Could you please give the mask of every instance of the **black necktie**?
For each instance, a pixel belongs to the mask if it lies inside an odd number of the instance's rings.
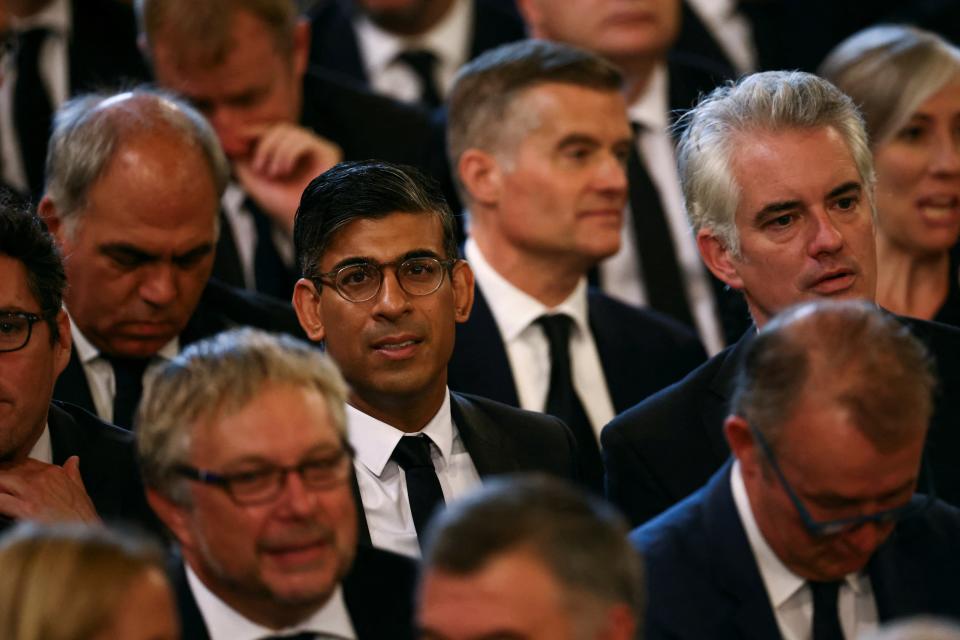
[[[115,393],[113,403],[113,424],[131,430],[133,426],[133,417],[142,393],[142,383],[143,375],[151,359],[146,358],[133,358],[104,356],[113,368],[115,381]]]
[[[39,28],[25,31],[18,36],[19,43],[16,58],[16,83],[13,89],[13,122],[17,133],[23,165],[31,194],[35,199],[41,197],[43,190],[46,152],[51,126],[53,109],[51,99],[40,73],[39,64],[39,56],[42,45],[49,32],[45,29]]]
[[[627,166],[630,206],[637,249],[643,273],[643,279],[650,307],[667,314],[688,325],[693,326],[692,316],[689,308],[672,237],[659,192],[648,173],[638,150],[639,137],[642,133],[642,126],[634,124],[635,140],[631,146]]]
[[[397,59],[407,65],[417,76],[421,84],[421,94],[420,103],[432,109],[438,107],[442,102],[435,78],[435,71],[438,60],[435,54],[427,50],[417,49],[409,49],[398,54]]]
[[[391,457],[405,472],[409,502],[420,545],[422,546],[426,527],[432,514],[438,506],[444,504],[443,493],[432,461],[430,448],[431,440],[425,435],[402,437],[396,446]]]
[[[838,598],[840,581],[828,582],[819,582],[809,581],[813,597],[813,631],[812,636],[813,640],[844,640],[844,635],[841,627],[838,610]]]
[[[582,479],[587,486],[598,491],[603,489],[603,468],[596,436],[573,383],[569,345],[572,320],[569,316],[562,314],[540,316],[536,321],[542,328],[549,344],[550,356],[550,380],[545,412],[561,419],[569,426],[577,441]]]
[[[248,197],[244,201],[243,206],[252,216],[257,236],[254,254],[254,278],[256,290],[260,292],[288,302],[292,295],[293,277],[280,255],[273,240],[273,227],[271,219],[260,209],[252,199]]]

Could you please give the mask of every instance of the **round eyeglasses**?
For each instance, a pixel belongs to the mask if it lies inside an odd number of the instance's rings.
[[[356,303],[368,301],[378,295],[384,277],[383,272],[385,267],[395,267],[397,280],[402,290],[410,295],[423,296],[431,294],[439,289],[443,282],[445,272],[451,269],[457,260],[443,260],[433,257],[416,257],[397,262],[378,263],[364,262],[347,265],[333,271],[319,274],[311,278],[319,288],[322,284],[333,286],[341,297],[348,301]]]
[[[0,312],[0,353],[16,351],[24,348],[28,343],[32,334],[32,326],[43,318],[35,314],[23,312]]]

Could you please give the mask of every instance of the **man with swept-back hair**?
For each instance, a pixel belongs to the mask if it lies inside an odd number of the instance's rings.
[[[5,198],[0,201],[0,529],[13,520],[34,520],[43,522],[113,520],[121,518],[149,526],[152,522],[142,495],[130,434],[104,423],[79,407],[51,401],[54,385],[71,356],[71,328],[62,304],[66,280],[62,259],[53,239],[34,214]]]
[[[292,0],[140,0],[136,2],[141,45],[159,84],[191,101],[211,122],[232,169],[232,179],[222,198],[224,222],[215,274],[223,281],[289,299],[295,280],[291,239],[294,216],[301,193],[310,180],[342,159],[355,160],[374,158],[417,165],[445,180],[447,171],[435,129],[425,112],[360,89],[327,71],[308,68],[309,24],[297,14]]]
[[[858,637],[885,621],[923,613],[955,617],[960,613],[960,595],[954,586],[960,562],[955,542],[960,532],[960,511],[927,495],[914,495],[919,480],[929,469],[921,463],[936,381],[928,351],[899,320],[866,301],[810,301],[785,311],[763,327],[746,351],[723,430],[734,457],[699,491],[631,534],[631,542],[646,556],[648,571],[648,638],[792,638],[837,639]]]
[[[338,363],[351,389],[348,410],[351,426],[350,440],[357,453],[354,466],[362,513],[359,521],[361,542],[418,557],[425,525],[433,512],[465,494],[487,476],[516,471],[539,471],[565,478],[577,477],[576,445],[567,427],[554,417],[521,410],[484,398],[452,392],[447,385],[447,366],[454,348],[455,326],[469,318],[473,297],[473,275],[468,262],[459,259],[451,211],[435,186],[414,168],[369,161],[341,163],[314,180],[304,193],[293,233],[302,274],[294,294],[294,305],[304,331]]]
[[[555,479],[534,475],[516,475],[494,480],[436,518],[428,535],[418,595],[418,625],[427,640],[467,640],[481,638],[523,638],[529,640],[625,640],[642,637],[644,594],[641,558],[626,541],[626,526],[621,516],[605,503]]]
[[[172,563],[184,638],[195,640],[231,640],[237,638],[354,638],[358,640],[403,639],[412,637],[410,621],[415,565],[409,559],[375,549],[357,548],[355,506],[350,483],[353,453],[348,442],[345,410],[346,384],[329,358],[303,341],[250,329],[237,329],[193,344],[158,372],[155,384],[146,393],[137,418],[137,449],[150,504],[178,542],[183,560]]]
[[[228,287],[210,279],[218,230],[217,217],[219,195],[227,182],[228,166],[210,126],[196,110],[170,95],[145,89],[114,95],[91,94],[73,99],[59,112],[51,139],[46,192],[38,207],[63,252],[69,285],[63,298],[73,327],[74,344],[68,367],[58,381],[54,396],[97,413],[101,418],[128,429],[151,363],[173,357],[181,346],[234,325],[248,324],[295,333],[299,332],[289,305]]]
[[[752,75],[715,90],[684,116],[678,156],[687,213],[703,260],[716,277],[743,293],[756,327],[679,383],[650,398],[612,421],[603,431],[608,496],[636,523],[643,522],[700,487],[727,458],[729,450],[722,434],[737,367],[754,335],[779,311],[800,301],[822,299],[875,299],[877,269],[874,236],[873,161],[860,115],[852,100],[823,78],[799,72],[768,72]],[[952,328],[915,319],[902,319],[937,359],[943,391],[937,398],[930,436],[930,452],[939,492],[949,502],[960,503],[960,478],[956,454],[960,446],[960,332]]]
[[[628,306],[588,286],[588,272],[619,249],[627,188],[625,166],[631,142],[619,72],[612,64],[587,51],[550,41],[528,40],[489,51],[460,70],[451,95],[448,115],[450,156],[472,218],[464,253],[477,277],[477,293],[470,319],[458,327],[457,344],[449,369],[452,388],[561,417],[577,436],[586,480],[601,491],[603,471],[598,444],[599,430],[616,415],[682,377],[707,357],[693,331],[665,315]]]

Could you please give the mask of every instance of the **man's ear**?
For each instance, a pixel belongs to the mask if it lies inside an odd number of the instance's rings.
[[[455,321],[459,323],[465,323],[469,318],[474,299],[474,276],[468,263],[464,260],[459,260],[453,267],[451,273],[451,280],[454,294],[455,314]]]
[[[740,463],[742,472],[745,478],[760,472],[760,463],[759,452],[751,430],[747,421],[739,415],[729,415],[724,422],[724,435],[733,454]]]
[[[526,25],[528,37],[532,38],[549,39],[543,33],[541,25],[543,18],[543,9],[540,5],[540,0],[516,0],[516,6],[522,17]]]
[[[188,509],[176,503],[171,499],[152,488],[146,488],[146,494],[147,502],[160,520],[179,542],[181,546],[189,549],[195,547],[189,522]]]
[[[711,228],[704,228],[697,232],[696,242],[704,263],[711,272],[719,279],[732,288],[739,290],[743,289],[743,282],[737,269],[737,261],[722,239]]]
[[[502,181],[502,172],[496,158],[488,152],[471,147],[462,153],[457,164],[457,169],[460,180],[470,199],[474,202],[488,207],[495,206],[500,200]]]
[[[308,19],[304,17],[299,17],[295,25],[293,35],[292,59],[294,72],[298,82],[301,80],[305,73],[307,68],[309,57],[311,34],[310,23]]]
[[[301,278],[297,281],[293,294],[292,303],[301,326],[309,339],[315,342],[322,342],[325,337],[321,300],[321,295],[313,281],[306,278]]]
[[[61,309],[58,313],[56,320],[59,334],[59,338],[56,344],[54,345],[55,355],[54,361],[56,378],[60,375],[66,367],[71,356],[72,340],[71,328],[68,316],[65,310]]]
[[[46,225],[48,229],[62,249],[63,245],[64,227],[64,223],[55,204],[49,196],[44,195],[37,206],[37,213]]]

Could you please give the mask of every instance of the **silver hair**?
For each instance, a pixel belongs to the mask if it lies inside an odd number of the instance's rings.
[[[103,174],[124,140],[147,131],[171,132],[181,138],[185,143],[202,151],[219,196],[229,180],[229,165],[213,129],[200,113],[180,99],[166,92],[140,87],[128,92],[111,95],[95,93],[78,96],[65,104],[56,115],[46,163],[46,193],[52,200],[69,231],[75,229],[79,213],[86,207],[89,190]]]
[[[875,148],[890,140],[924,102],[950,82],[960,80],[960,50],[936,34],[914,27],[902,25],[880,25],[863,30],[846,39],[834,48],[821,65],[818,74],[834,83],[857,103],[863,113],[872,144]]]
[[[731,159],[738,143],[753,133],[830,127],[841,135],[852,155],[872,209],[874,176],[873,161],[861,115],[852,100],[827,81],[812,74],[796,71],[770,71],[750,75],[717,88],[678,120],[676,128],[680,133],[678,165],[687,213],[695,234],[705,228],[711,229],[734,256],[740,257],[740,246],[735,217],[741,189],[733,176]]]
[[[189,492],[174,468],[188,460],[192,433],[199,422],[229,416],[243,409],[268,385],[287,385],[317,391],[325,398],[335,429],[345,440],[347,433],[345,404],[347,395],[346,384],[333,361],[311,345],[289,336],[272,334],[249,328],[228,331],[193,344],[159,370],[143,396],[135,422],[138,456],[145,484],[180,504],[189,503]]]
[[[863,640],[960,640],[960,626],[953,620],[924,615],[893,622],[883,626],[879,629],[863,637]]]

